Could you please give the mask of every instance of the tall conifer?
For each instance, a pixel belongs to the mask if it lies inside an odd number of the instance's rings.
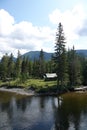
[[[67,76],[67,62],[66,57],[67,59],[66,55],[65,42],[66,44],[63,30],[63,27],[61,23],[59,23],[59,25],[57,29],[56,37],[55,48],[54,59],[53,57],[55,64],[55,69],[57,76],[57,86],[59,87],[60,86],[64,86],[65,85],[65,81]]]

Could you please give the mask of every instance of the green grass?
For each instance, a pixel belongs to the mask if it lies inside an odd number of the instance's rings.
[[[42,79],[29,79],[28,81],[27,79],[26,86],[32,86],[38,88],[42,88],[51,87],[55,85],[56,85],[56,81],[45,81]]]
[[[0,86],[5,86],[16,87],[20,87],[20,86],[25,88],[26,89],[27,89],[32,86],[33,87],[38,91],[41,90],[46,89],[50,89],[54,87],[55,85],[56,87],[56,81],[45,81],[42,79],[28,79],[23,83],[19,80],[21,79],[17,79],[9,82],[7,82],[9,81],[5,82],[0,81]]]

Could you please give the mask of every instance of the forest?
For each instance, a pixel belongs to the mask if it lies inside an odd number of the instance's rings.
[[[33,61],[28,58],[30,57],[22,57],[20,53],[20,50],[18,50],[18,52],[16,60],[15,60],[13,55],[12,52],[9,56],[8,54],[3,55],[3,56],[0,61],[0,79],[3,83],[4,82],[9,79],[13,80],[19,79],[22,83],[26,82],[27,79],[43,79],[43,75],[46,73],[56,73],[57,75],[57,86],[59,90],[61,86],[62,87],[67,87],[68,89],[82,85],[87,85],[87,59],[86,57],[82,55],[78,55],[75,50],[75,48],[72,44],[72,49],[66,49],[66,42],[65,35],[63,29],[63,25],[60,23],[59,23],[56,34],[56,39],[54,45],[54,52],[50,60],[46,61],[44,58],[44,52],[42,48],[39,55],[39,59],[34,58],[34,60]]]

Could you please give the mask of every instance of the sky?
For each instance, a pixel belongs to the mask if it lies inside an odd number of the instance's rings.
[[[55,41],[56,33],[59,22],[61,22],[62,23],[65,36],[66,40],[66,48],[72,48],[74,44],[75,49],[87,49],[87,0],[0,0],[0,57],[2,57],[5,53],[9,54],[12,53],[16,58],[18,50],[20,50],[20,53],[23,54],[30,51],[39,51],[42,49],[47,52],[54,52]]]

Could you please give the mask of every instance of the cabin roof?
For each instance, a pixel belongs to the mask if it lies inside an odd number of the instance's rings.
[[[55,73],[47,73],[45,74],[46,78],[53,78],[57,77],[57,74]]]

